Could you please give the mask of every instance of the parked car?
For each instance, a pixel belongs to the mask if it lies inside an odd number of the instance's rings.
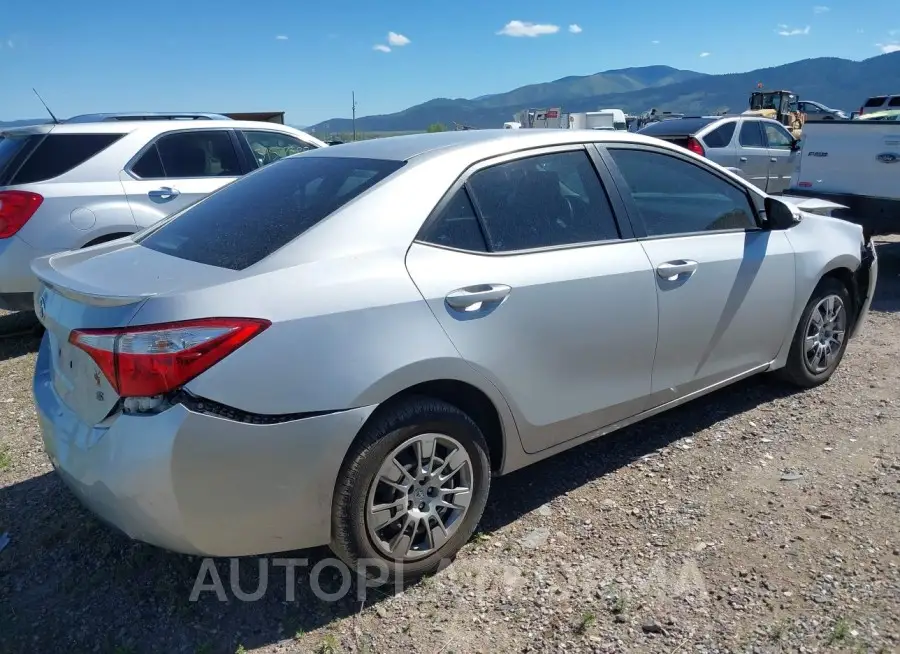
[[[683,147],[699,155],[704,156],[743,177],[762,190],[772,194],[782,193],[788,186],[799,156],[800,144],[783,125],[773,119],[745,116],[699,116],[652,123],[637,133],[657,138]]]
[[[28,265],[37,256],[90,246],[129,235],[183,208],[250,171],[286,155],[324,146],[323,142],[296,129],[279,124],[225,120],[155,120],[123,121],[108,119],[108,114],[83,117],[60,124],[33,125],[0,132],[0,310],[32,309],[37,283]]]
[[[860,120],[875,121],[900,121],[900,109],[890,110],[880,111],[869,114],[865,114],[859,117]]]
[[[887,95],[873,96],[867,99],[863,105],[859,110],[859,114],[863,115],[880,111],[900,108],[900,93],[893,95]]]
[[[831,108],[818,102],[806,100],[798,101],[798,109],[806,115],[805,122],[827,120],[849,120],[849,115],[841,110]]]
[[[803,213],[719,166],[678,146],[627,132],[500,129],[413,135],[351,143],[286,158],[252,173],[138,235],[84,250],[43,257],[31,264],[42,284],[35,307],[46,328],[36,364],[34,394],[46,452],[61,477],[88,507],[132,537],[180,552],[226,556],[252,555],[328,544],[352,567],[364,562],[378,579],[430,573],[468,541],[486,506],[492,474],[504,474],[757,373],[774,371],[803,388],[828,381],[869,310],[878,270],[874,250],[852,223]]]

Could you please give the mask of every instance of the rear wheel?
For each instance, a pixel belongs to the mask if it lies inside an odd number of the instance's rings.
[[[826,278],[820,282],[806,306],[796,329],[786,365],[781,371],[781,377],[800,387],[809,388],[828,381],[840,363],[845,352],[852,318],[850,296],[846,287],[836,279]]]
[[[484,510],[490,486],[490,467],[485,440],[477,424],[458,408],[445,402],[426,398],[412,398],[392,407],[366,427],[348,455],[338,479],[332,513],[332,549],[351,569],[382,581],[412,580],[437,570],[450,561],[471,536]]]

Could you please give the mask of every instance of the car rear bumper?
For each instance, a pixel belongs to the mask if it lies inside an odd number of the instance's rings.
[[[274,424],[249,424],[193,411],[179,403],[156,415],[117,415],[101,426],[86,425],[56,394],[51,379],[49,341],[45,335],[39,352],[33,388],[45,449],[55,469],[76,496],[100,518],[135,539],[178,552],[207,556],[238,556],[264,554],[327,544],[330,540],[332,496],[337,475],[347,449],[374,406]]]
[[[861,258],[861,264],[854,275],[854,280],[857,286],[856,290],[857,306],[856,318],[850,333],[851,338],[856,337],[862,328],[870,310],[876,287],[878,275],[878,261],[876,248],[872,242],[868,241],[864,246]]]
[[[33,259],[47,254],[34,248],[17,236],[4,239],[0,239],[0,309],[15,311],[22,310],[30,310],[33,306],[33,294],[39,284],[31,271],[30,264]]]
[[[824,199],[848,207],[844,209],[835,209],[831,215],[836,218],[842,219],[862,226],[869,236],[900,233],[900,199],[882,198],[859,195],[822,192],[809,189],[792,187],[786,193],[796,196]]]

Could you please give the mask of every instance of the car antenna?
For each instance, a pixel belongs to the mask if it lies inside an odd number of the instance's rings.
[[[33,91],[48,113],[51,117],[54,123],[58,125],[60,122],[47,105],[42,98],[35,88],[32,88]]]

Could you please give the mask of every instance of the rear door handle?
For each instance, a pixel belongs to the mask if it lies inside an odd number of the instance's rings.
[[[771,157],[770,160],[770,162],[775,163],[777,163],[778,159],[775,157]]]
[[[169,187],[161,187],[161,188],[149,191],[148,195],[152,198],[163,199],[175,198],[181,193],[176,189]]]
[[[747,162],[748,160],[748,158],[744,156],[743,156],[738,160],[741,162]]]
[[[445,299],[448,305],[456,309],[463,310],[480,303],[492,303],[499,302],[508,296],[511,290],[511,286],[500,284],[484,284],[465,287],[452,291],[446,295]]]
[[[672,279],[683,274],[690,274],[697,270],[699,264],[695,261],[689,260],[677,260],[660,264],[657,268],[657,273],[659,277],[666,279]]]

